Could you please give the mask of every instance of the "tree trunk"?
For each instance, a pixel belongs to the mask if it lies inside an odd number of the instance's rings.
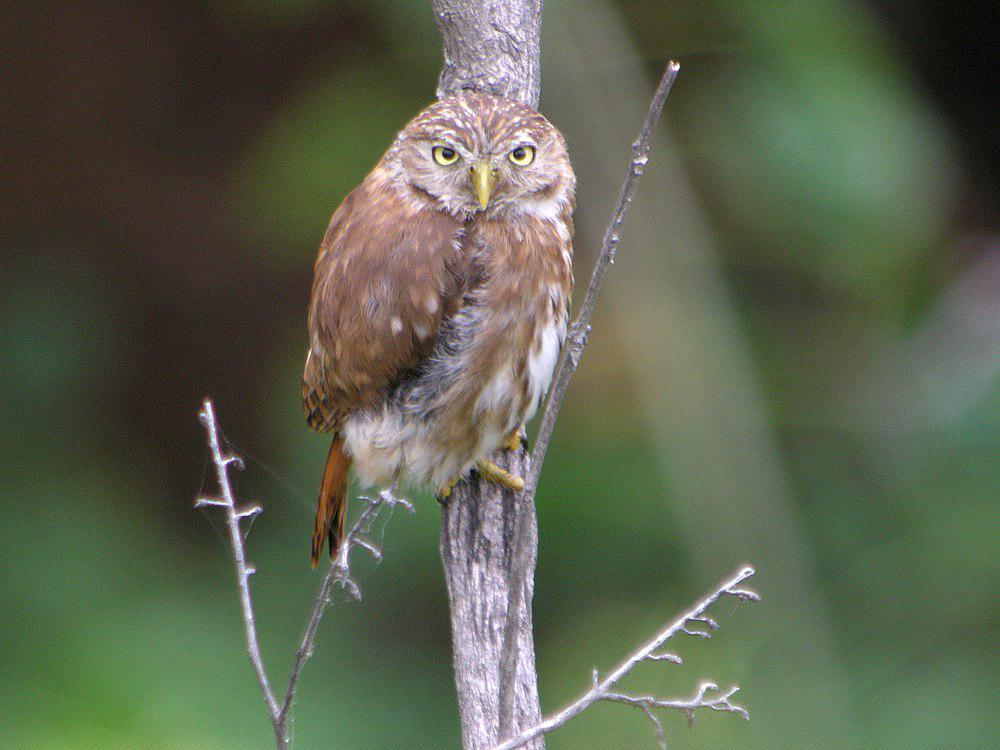
[[[436,95],[440,98],[468,89],[491,93],[498,96],[521,101],[537,108],[540,84],[539,32],[542,0],[431,0],[443,41],[444,63]]]
[[[534,503],[531,497],[500,490],[496,485],[473,478],[456,487],[442,511],[440,548],[450,602],[454,663],[464,750],[485,750],[499,743],[508,732],[514,733],[541,721],[534,657],[531,608],[537,540]],[[512,713],[507,722],[501,722],[500,709],[501,666],[510,589],[521,584],[524,593],[516,633],[518,642]],[[515,520],[517,514],[523,514],[530,530],[527,575],[519,581],[511,581]],[[501,453],[494,457],[499,465],[523,476],[527,469],[527,459],[522,451]],[[540,738],[524,747],[543,748],[545,742]],[[509,731],[501,731],[502,724],[509,724]]]
[[[450,603],[454,664],[464,750],[484,750],[541,719],[534,658],[531,606],[537,545],[537,530],[532,486],[517,495],[474,477],[457,484],[442,509],[440,549]],[[465,90],[477,90],[512,99],[537,107],[540,81],[539,44],[541,0],[431,0],[443,41],[445,59],[436,94],[441,98]],[[516,474],[527,477],[528,458],[522,450],[499,452],[492,460]],[[516,617],[507,622],[508,608],[516,588]],[[516,669],[513,679],[503,680],[502,662]],[[524,747],[544,748],[541,737]]]

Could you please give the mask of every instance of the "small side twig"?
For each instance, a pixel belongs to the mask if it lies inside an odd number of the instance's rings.
[[[339,584],[357,600],[361,600],[361,592],[350,571],[350,551],[356,545],[363,548],[377,561],[381,560],[381,550],[365,536],[370,530],[381,508],[401,506],[412,513],[415,509],[409,501],[395,496],[391,490],[383,490],[376,498],[358,498],[367,504],[352,527],[344,537],[336,557],[329,567],[315,599],[310,616],[297,649],[283,703],[279,715],[282,731],[286,731],[288,717],[298,680],[305,662],[311,657],[318,625],[329,602],[334,584]]]
[[[237,508],[228,473],[229,465],[243,466],[238,456],[222,454],[214,408],[210,400],[206,400],[199,415],[205,427],[222,498],[200,498],[195,501],[195,508],[217,506],[225,509],[231,547],[237,572],[247,651],[264,699],[279,750],[289,746],[288,719],[298,680],[305,663],[311,656],[319,623],[331,597],[333,586],[337,583],[359,601],[362,592],[350,572],[350,552],[356,546],[363,548],[377,561],[381,560],[382,552],[367,536],[382,508],[401,506],[413,513],[413,505],[407,500],[396,497],[391,490],[384,490],[375,498],[360,498],[366,505],[342,541],[336,557],[331,563],[318,592],[296,653],[282,704],[278,704],[271,687],[261,657],[249,587],[249,577],[255,569],[247,564],[240,521],[263,511],[259,505]]]
[[[737,686],[722,692],[713,682],[702,683],[692,698],[667,700],[646,696],[633,696],[613,691],[614,686],[638,664],[644,661],[666,661],[681,665],[681,657],[658,651],[666,641],[679,634],[687,634],[710,638],[710,630],[718,629],[718,624],[704,614],[708,607],[724,596],[732,596],[742,601],[760,601],[757,593],[737,587],[756,572],[752,568],[746,567],[720,585],[691,609],[674,620],[649,641],[631,654],[607,676],[601,679],[597,671],[593,672],[591,688],[576,700],[537,724],[495,746],[492,750],[513,750],[542,735],[560,727],[598,701],[610,701],[638,707],[652,722],[661,747],[665,747],[665,734],[661,723],[652,710],[656,708],[669,708],[679,710],[693,723],[695,710],[701,708],[734,713],[749,721],[749,715],[745,709],[729,701],[738,690]],[[693,630],[687,626],[693,623],[706,624],[707,630]]]
[[[614,208],[583,300],[576,318],[570,327],[556,367],[525,477],[525,487],[519,498],[533,499],[548,446],[570,380],[577,368],[590,331],[590,324],[608,268],[613,264],[620,239],[621,227],[649,158],[653,135],[666,101],[680,68],[678,63],[671,61],[667,66],[653,97],[638,137],[632,147],[632,156]],[[520,621],[524,595],[523,586],[511,586],[504,635],[504,646],[500,671],[499,712],[502,733],[506,734],[512,725],[514,690],[518,657],[517,628]],[[514,552],[509,580],[523,581],[533,552],[529,539],[525,513],[519,513],[516,520],[512,548]]]
[[[677,699],[669,700],[659,699],[652,696],[633,696],[617,693],[608,693],[602,696],[601,700],[626,704],[640,708],[644,714],[654,725],[654,731],[660,746],[664,750],[666,746],[665,731],[660,720],[653,712],[653,708],[669,708],[678,710],[686,716],[689,725],[694,725],[695,709],[702,708],[725,712],[734,713],[749,721],[749,714],[742,706],[732,704],[729,699],[740,689],[735,686],[724,692],[714,683],[704,682],[698,688],[695,695],[689,699]],[[719,694],[706,697],[709,691]]]
[[[729,700],[740,688],[734,686],[723,693],[716,684],[709,682],[704,682],[698,688],[695,696],[689,699],[682,699],[664,700],[649,696],[631,696],[626,694],[612,693],[605,694],[601,699],[641,707],[648,710],[654,708],[671,708],[679,710],[687,717],[689,724],[694,724],[694,711],[698,708],[707,708],[713,710],[734,713],[749,721],[749,714],[745,709],[737,705],[732,704]],[[713,697],[705,697],[709,691],[719,694]]]

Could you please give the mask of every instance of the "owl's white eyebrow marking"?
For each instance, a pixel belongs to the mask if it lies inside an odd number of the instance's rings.
[[[401,320],[398,316],[393,316],[390,322],[390,326],[393,334],[398,335],[403,331],[403,325]]]

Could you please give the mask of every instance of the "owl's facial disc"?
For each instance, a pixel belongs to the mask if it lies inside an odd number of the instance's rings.
[[[401,183],[408,185],[434,200],[437,208],[464,218],[482,212],[493,216],[511,210],[541,213],[547,216],[559,211],[572,200],[573,177],[561,136],[541,115],[522,104],[490,96],[468,92],[462,95],[439,100],[426,108],[402,132],[386,156]]]

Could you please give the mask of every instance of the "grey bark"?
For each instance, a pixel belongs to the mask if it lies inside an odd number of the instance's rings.
[[[431,0],[444,46],[444,65],[440,76],[437,94],[440,98],[468,89],[482,91],[537,106],[540,86],[540,55],[539,34],[542,0]]]
[[[495,485],[473,477],[456,486],[442,512],[440,547],[450,604],[454,667],[464,750],[484,750],[500,743],[506,736],[537,724],[541,719],[535,666],[531,610],[537,543],[537,530],[533,494],[502,491]],[[513,587],[521,587],[523,605],[518,608],[513,630],[517,641],[510,712],[506,718],[501,715],[502,666],[505,662],[507,615]],[[505,452],[493,456],[497,464],[522,476],[527,473],[529,460],[523,451]],[[515,534],[519,519],[528,531],[519,549]],[[528,560],[521,573],[512,564],[519,553]],[[524,747],[544,748],[544,740],[539,738]]]
[[[515,495],[473,476],[457,485],[442,508],[440,550],[450,604],[454,666],[463,745],[464,750],[484,750],[541,720],[534,656],[531,612],[537,545],[537,532],[533,486]],[[444,63],[437,91],[439,98],[469,89],[483,91],[537,106],[540,82],[539,47],[541,0],[431,0],[444,45]],[[492,460],[517,475],[529,476],[529,460],[524,450],[498,452]],[[541,736],[523,746],[534,749],[545,747]]]

